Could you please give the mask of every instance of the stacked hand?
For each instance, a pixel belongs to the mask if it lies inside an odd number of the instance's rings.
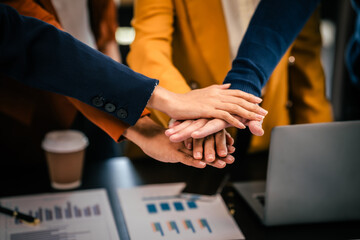
[[[199,119],[197,120],[176,121],[169,125],[169,129],[164,133],[169,137],[170,141],[175,142],[179,142],[184,141],[189,138],[200,139],[217,132],[225,128],[232,126],[223,120],[219,119]],[[265,133],[262,128],[262,120],[260,121],[249,120],[242,118],[238,118],[243,124],[249,127],[251,133],[257,136],[261,136]]]
[[[180,162],[187,165],[200,168],[210,165],[218,168],[222,168],[229,164],[233,163],[235,159],[231,154],[236,150],[233,146],[234,142],[230,134],[226,132],[225,128],[232,126],[243,129],[247,126],[253,134],[260,136],[264,134],[261,124],[267,112],[258,105],[262,99],[247,93],[237,90],[228,89],[230,84],[223,85],[215,85],[205,88],[191,91],[184,94],[176,94],[158,86],[155,89],[152,96],[149,101],[147,106],[163,112],[170,116],[173,119],[177,119],[166,131],[147,117],[140,119],[136,125],[128,129],[124,134],[127,138],[135,143],[149,156],[160,161],[173,163]]]
[[[184,94],[179,94],[173,93],[159,86],[156,87],[151,98],[147,106],[158,110],[165,113],[173,119],[181,120],[207,118],[210,119],[221,119],[233,126],[243,129],[245,126],[237,117],[244,118],[248,120],[252,120],[261,121],[268,112],[258,105],[262,100],[262,99],[247,93],[237,90],[228,89],[231,84],[226,84],[224,85],[215,85],[205,88],[194,90]]]
[[[172,143],[164,133],[165,129],[151,120],[149,117],[143,117],[133,126],[127,129],[124,133],[125,137],[136,144],[149,156],[155,159],[163,162],[174,163],[180,162],[187,165],[199,168],[203,168],[209,165],[219,168],[224,168],[226,164],[230,164],[234,162],[234,158],[230,154],[234,152],[233,139],[223,130],[218,133],[213,137],[209,137],[203,142],[200,141],[192,143],[188,140],[186,145],[179,143]],[[205,159],[202,158],[204,149]],[[215,151],[218,153],[216,157]],[[216,150],[214,148],[216,143]],[[200,153],[201,157],[197,154]]]

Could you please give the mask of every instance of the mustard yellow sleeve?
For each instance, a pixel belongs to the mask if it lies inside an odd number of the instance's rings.
[[[322,42],[319,28],[320,20],[320,13],[318,8],[310,18],[295,41],[291,52],[293,64],[289,68],[290,97],[292,101],[291,114],[291,118],[294,123],[305,123],[326,122],[333,121],[331,105],[326,96],[326,85],[325,76],[321,61],[321,54]]]
[[[174,28],[173,27],[175,15],[173,1],[169,0],[136,0],[134,7],[134,17],[132,23],[136,33],[134,42],[130,45],[130,51],[127,58],[127,62],[132,69],[145,75],[159,80],[159,85],[173,92],[182,93],[190,91],[190,88],[181,74],[174,65],[172,59],[172,45]],[[164,126],[168,125],[169,117],[162,113],[151,109],[153,119]]]

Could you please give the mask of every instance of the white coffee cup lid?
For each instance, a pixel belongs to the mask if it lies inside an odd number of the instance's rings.
[[[53,131],[49,132],[45,135],[43,142],[42,140],[42,147],[45,151],[49,152],[62,153],[74,152],[79,151],[84,149],[88,146],[89,142],[87,137],[81,132],[76,130],[61,130],[57,131]]]

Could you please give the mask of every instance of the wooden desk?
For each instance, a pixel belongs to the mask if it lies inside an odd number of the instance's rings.
[[[181,182],[186,181],[194,176],[199,175],[206,177],[210,177],[214,174],[218,174],[224,171],[209,167],[202,170],[189,167],[179,164],[166,164],[150,159],[131,161],[126,158],[114,158],[99,162],[86,162],[84,171],[83,182],[81,189],[105,188],[107,191],[121,239],[129,239],[128,234],[117,196],[116,189],[122,187],[131,187],[146,184],[177,182]],[[301,225],[274,227],[264,227],[251,210],[238,194],[229,185],[225,187],[222,195],[228,206],[234,214],[234,217],[242,231],[248,240],[274,239],[278,240],[285,239],[297,240],[320,239],[360,239],[360,222],[350,222],[334,223]],[[0,197],[49,192],[57,192],[50,187],[46,166],[38,166],[22,168],[21,166],[10,171],[2,166],[0,168]],[[244,169],[234,169],[235,173],[240,173],[232,175],[232,180],[252,180],[249,178],[260,179],[264,177],[264,173],[258,173],[243,175]],[[263,162],[256,158],[248,162],[245,161],[237,167],[242,167],[255,168],[257,164],[260,169],[267,167]]]

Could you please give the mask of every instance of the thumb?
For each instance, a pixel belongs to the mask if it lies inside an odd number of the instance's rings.
[[[264,134],[264,130],[262,128],[262,122],[258,121],[250,121],[248,124],[249,130],[250,128],[251,133],[257,136],[262,136]]]

